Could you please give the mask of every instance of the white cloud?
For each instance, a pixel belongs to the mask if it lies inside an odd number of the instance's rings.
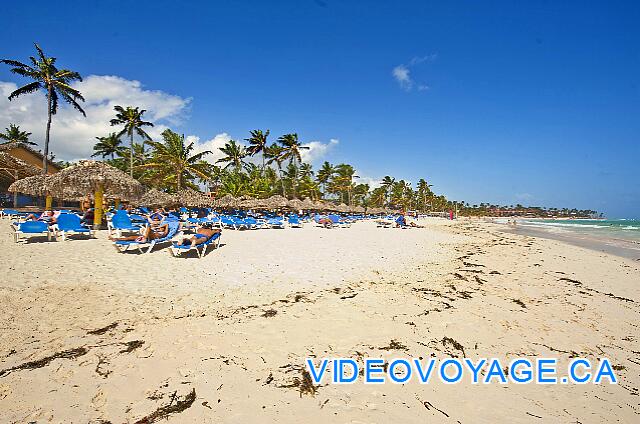
[[[431,88],[427,85],[422,83],[417,83],[411,75],[411,68],[417,65],[435,60],[437,56],[435,53],[420,57],[414,57],[406,64],[401,64],[393,68],[392,75],[402,89],[406,91],[411,91],[415,88],[419,91],[425,91]]]
[[[207,155],[203,158],[209,162],[215,164],[216,161],[224,156],[224,155],[219,149],[232,139],[226,132],[215,135],[212,139],[200,142],[200,137],[192,135],[185,137],[187,142],[195,141],[195,150],[196,153],[202,152],[207,150],[212,152],[211,154]]]
[[[308,143],[304,143],[301,145],[310,148],[307,150],[301,150],[302,161],[309,163],[317,163],[325,157],[329,151],[339,144],[339,139],[330,139],[330,141],[326,143],[323,143],[319,141],[312,141]]]
[[[88,157],[92,154],[96,136],[101,136],[120,129],[110,125],[108,121],[114,117],[113,106],[118,105],[125,106],[137,106],[148,111],[144,115],[145,120],[153,122],[156,126],[144,128],[153,138],[160,139],[160,133],[170,125],[178,125],[188,112],[191,99],[182,97],[157,90],[145,90],[139,81],[129,80],[115,76],[104,76],[90,75],[85,80],[74,85],[87,100],[81,105],[87,114],[86,118],[62,101],[59,105],[58,112],[53,118],[51,131],[50,150],[58,159],[73,160]],[[18,87],[15,83],[0,81],[0,126],[4,127],[11,123],[19,124],[22,129],[33,133],[32,140],[43,148],[46,121],[46,98],[42,92],[25,95],[11,101],[7,99],[10,93]]]
[[[413,86],[413,81],[410,75],[410,70],[406,66],[401,64],[395,67],[392,72],[393,76],[399,84],[401,88],[407,91],[411,90]]]
[[[372,189],[382,186],[382,178],[377,178],[365,176],[361,176],[357,171],[356,174],[360,176],[354,180],[358,184],[368,184],[371,190]]]

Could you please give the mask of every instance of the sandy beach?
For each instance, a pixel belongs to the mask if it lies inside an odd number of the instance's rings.
[[[245,231],[223,231],[222,246],[203,257],[172,258],[164,248],[145,255],[116,253],[103,232],[96,239],[13,244],[8,219],[0,220],[3,257],[0,281],[0,422],[96,422],[154,422],[168,416],[168,422],[442,423],[567,423],[638,422],[640,418],[640,262],[555,241],[502,232],[498,225],[481,222],[427,219],[425,229],[381,229],[372,222],[359,222],[349,228],[327,230],[308,225],[301,229]],[[313,385],[305,378],[305,357],[338,357],[361,358],[432,357],[504,358],[544,356],[557,358],[564,365],[573,357],[610,358],[620,382],[616,385],[447,385],[440,383]]]

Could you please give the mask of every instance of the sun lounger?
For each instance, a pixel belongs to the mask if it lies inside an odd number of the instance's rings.
[[[15,218],[23,216],[26,216],[27,214],[23,212],[20,212],[14,209],[3,209],[5,210],[0,210],[0,217],[4,217]]]
[[[266,225],[270,228],[274,229],[276,228],[280,229],[284,229],[285,225],[284,221],[280,218],[271,218],[266,221]]]
[[[126,211],[120,210],[115,213],[107,223],[109,235],[115,234],[116,237],[121,237],[122,232],[137,232],[141,229],[141,225],[137,224],[134,224],[131,218]]]
[[[180,228],[180,221],[167,221],[168,229],[168,234],[164,237],[145,242],[141,242],[133,240],[117,240],[113,243],[117,250],[121,252],[134,249],[138,249],[139,252],[144,253],[150,253],[156,245],[162,244],[171,241],[172,238],[176,236]]]
[[[303,225],[300,219],[296,216],[291,216],[289,217],[288,218],[288,222],[291,228],[301,228],[304,226]]]
[[[81,219],[77,215],[69,213],[62,213],[57,217],[56,223],[53,227],[54,233],[56,236],[61,235],[63,241],[67,240],[66,239],[67,235],[72,234],[83,234],[88,235],[91,237],[95,236],[93,230],[87,227],[81,223]]]
[[[39,236],[46,235],[48,240],[51,241],[51,231],[47,223],[42,221],[27,221],[20,223],[15,223],[13,227],[14,229],[14,239],[16,243],[20,241],[21,236],[27,237],[32,236]]]
[[[349,227],[351,226],[351,222],[343,219],[338,215],[333,214],[329,214],[328,217],[333,223],[335,225],[339,227]]]
[[[192,246],[191,244],[184,245],[178,244],[178,242],[173,242],[170,248],[170,253],[175,257],[179,256],[188,252],[192,250],[196,250],[199,258],[204,257],[206,252],[207,248],[212,245],[214,249],[219,247],[221,235],[221,233],[215,233],[212,237],[204,239],[200,242]]]

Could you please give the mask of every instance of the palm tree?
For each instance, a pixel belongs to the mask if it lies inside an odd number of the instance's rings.
[[[427,183],[427,181],[421,178],[418,182],[417,186],[417,190],[421,200],[422,200],[422,204],[423,210],[426,210],[427,200],[428,198],[432,197],[433,194],[431,190],[432,185]]]
[[[276,144],[272,144],[265,149],[265,154],[268,159],[268,164],[276,163],[278,169],[278,173],[279,177],[281,183],[282,195],[286,197],[286,191],[284,183],[282,176],[282,165],[284,161],[283,154],[285,149],[281,146]]]
[[[355,170],[352,165],[346,164],[340,164],[335,167],[336,172],[332,182],[338,191],[342,192],[347,194],[347,202],[350,207],[352,204],[352,193],[354,186],[353,178],[359,178],[355,174]]]
[[[20,130],[20,126],[13,124],[9,124],[9,128],[5,128],[5,132],[0,134],[0,140],[6,140],[7,143],[19,143],[27,145],[36,145],[36,143],[29,141],[29,137],[32,133]]]
[[[265,165],[265,150],[267,147],[267,139],[270,133],[269,129],[264,132],[261,130],[254,130],[250,132],[251,137],[244,140],[249,142],[249,146],[247,149],[247,153],[252,156],[254,156],[259,153],[262,153],[262,170],[264,173]]]
[[[163,142],[158,142],[148,141],[153,150],[150,161],[142,165],[143,168],[151,168],[162,181],[174,187],[176,191],[182,190],[186,182],[198,178],[202,180],[207,180],[211,177],[209,164],[203,160],[204,155],[211,154],[210,150],[193,154],[194,146],[194,142],[185,145],[185,135],[180,135],[168,129],[162,132]]]
[[[70,104],[86,117],[86,113],[77,102],[85,100],[79,91],[71,87],[72,81],[82,81],[82,77],[77,72],[66,69],[58,69],[55,64],[56,57],[46,57],[39,45],[35,42],[35,47],[38,53],[37,57],[30,56],[31,65],[14,60],[4,59],[0,62],[12,66],[11,72],[29,78],[34,81],[13,91],[8,97],[10,101],[24,94],[32,93],[42,89],[46,91],[48,116],[46,130],[43,159],[43,173],[46,174],[48,170],[49,145],[52,116],[57,113],[59,97]]]
[[[390,194],[390,191],[392,187],[395,182],[395,178],[393,178],[389,176],[385,176],[382,181],[381,185],[385,190],[387,202]]]
[[[216,163],[226,163],[224,170],[231,166],[234,168],[237,173],[240,172],[241,168],[245,165],[244,159],[247,155],[247,152],[243,145],[239,145],[235,140],[231,140],[222,147],[218,149],[226,155],[224,157],[217,160]]]
[[[324,194],[326,191],[326,184],[330,181],[333,176],[335,172],[335,168],[327,161],[325,161],[320,169],[318,170],[316,179],[322,186],[322,190]]]
[[[284,162],[287,158],[291,162],[297,161],[298,164],[302,161],[301,154],[301,150],[307,150],[310,148],[307,146],[302,146],[299,141],[297,133],[293,133],[289,134],[286,134],[278,138],[278,142],[284,148],[281,155]]]
[[[100,156],[103,158],[110,156],[113,161],[115,158],[115,154],[120,152],[122,148],[121,146],[122,142],[116,133],[110,133],[109,135],[102,137],[95,137],[98,141],[93,148],[94,152],[91,156],[93,157]]]
[[[113,107],[116,112],[116,117],[110,120],[110,124],[113,126],[118,125],[124,125],[123,129],[116,136],[121,137],[126,133],[130,139],[130,176],[133,177],[133,170],[134,166],[133,162],[134,154],[134,132],[143,138],[143,147],[144,145],[144,140],[151,140],[150,136],[141,127],[148,126],[154,127],[153,123],[142,120],[142,117],[146,110],[141,110],[137,107],[128,106],[126,109],[121,106],[117,105]]]

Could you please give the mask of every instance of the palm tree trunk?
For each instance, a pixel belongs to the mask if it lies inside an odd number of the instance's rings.
[[[48,118],[46,130],[44,150],[43,161],[43,174],[47,175],[48,171],[48,154],[49,150],[50,130],[52,118],[52,113],[51,109],[52,103],[52,89],[49,85],[47,94],[48,108]]]
[[[130,135],[130,175],[132,179],[133,177],[133,162],[134,164],[133,157],[134,153],[133,136],[133,132],[131,132]]]
[[[282,171],[280,167],[279,168],[279,174],[283,196],[286,197],[286,192],[285,188],[284,181],[282,178]]]

